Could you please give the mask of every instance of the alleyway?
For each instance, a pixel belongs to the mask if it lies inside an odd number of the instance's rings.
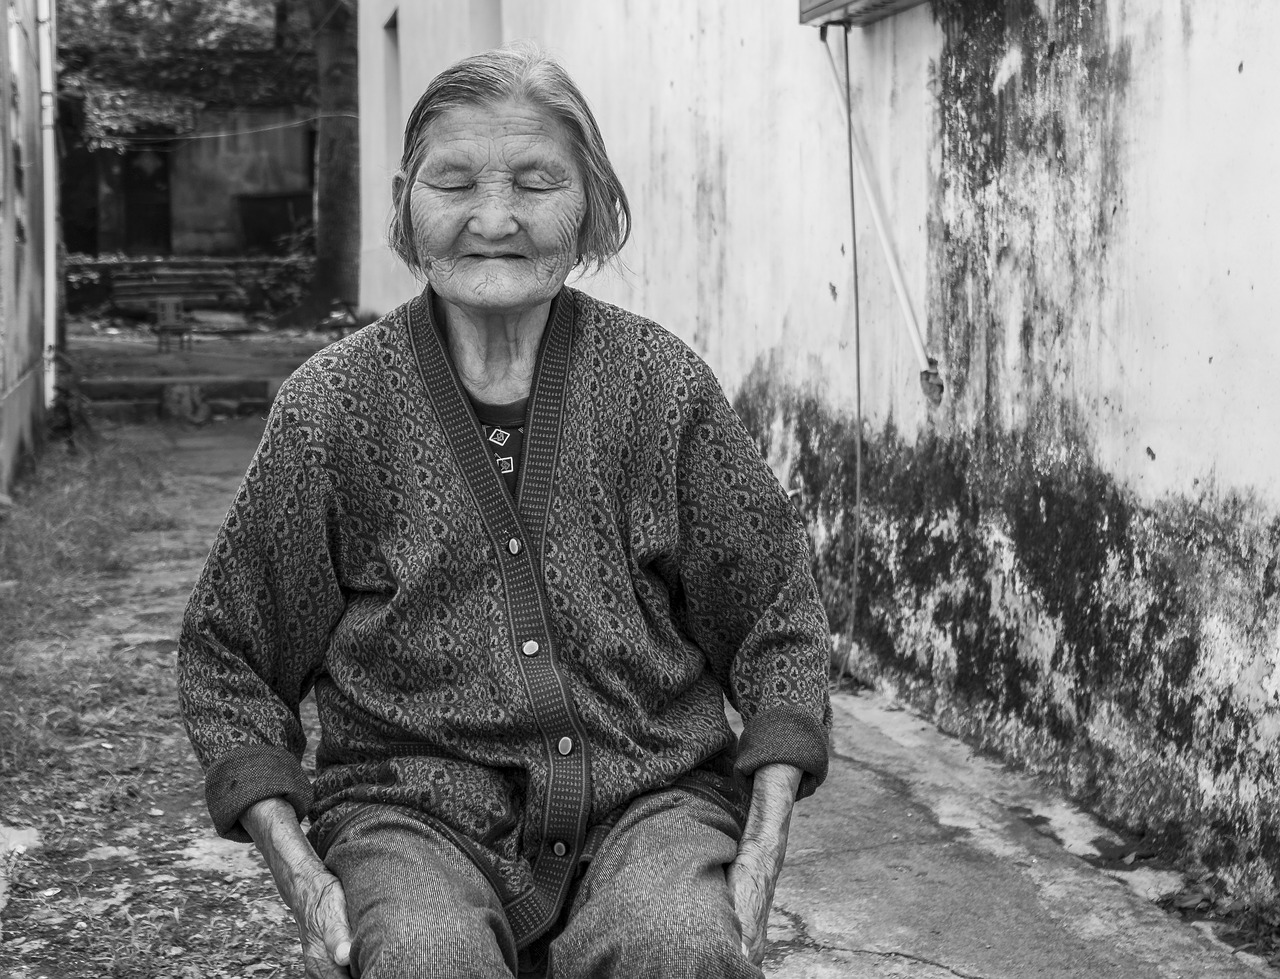
[[[1157,908],[1148,898],[1184,889],[1186,880],[1136,859],[1124,864],[1125,843],[1032,781],[979,758],[917,717],[877,696],[838,694],[831,775],[822,791],[796,809],[787,864],[777,894],[766,973],[775,977],[875,977],[1019,979],[1032,976],[1214,979],[1270,973],[1266,966]],[[299,976],[290,923],[254,850],[213,839],[203,814],[197,773],[171,703],[164,703],[182,606],[207,545],[261,431],[261,421],[249,418],[197,428],[132,428],[121,433],[128,440],[167,439],[171,467],[161,505],[177,517],[173,530],[149,532],[133,543],[141,557],[128,578],[98,583],[102,609],[72,635],[29,645],[23,655],[73,664],[99,652],[124,658],[157,699],[149,716],[78,745],[86,766],[78,800],[52,821],[42,807],[57,804],[57,786],[27,786],[32,822],[47,827],[43,842],[29,831],[0,827],[0,838],[28,844],[28,852],[6,862],[14,877],[0,937],[0,973],[13,979],[97,975]]]

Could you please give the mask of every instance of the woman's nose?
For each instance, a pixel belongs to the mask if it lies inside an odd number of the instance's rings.
[[[468,230],[472,233],[488,239],[500,239],[516,233],[519,227],[511,194],[506,188],[492,188],[478,197],[475,203],[475,208],[468,222]]]

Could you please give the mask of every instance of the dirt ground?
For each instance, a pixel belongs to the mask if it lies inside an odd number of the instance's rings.
[[[66,598],[65,623],[19,644],[7,682],[29,703],[43,700],[27,724],[33,744],[4,745],[9,752],[26,750],[28,763],[0,777],[0,824],[26,828],[27,848],[10,852],[8,903],[0,917],[0,973],[9,979],[141,979],[301,975],[293,926],[255,849],[214,839],[204,807],[201,776],[178,717],[175,686],[176,637],[184,603],[243,468],[243,456],[196,451],[201,431],[148,427],[120,431],[113,438],[160,442],[171,451],[154,504],[172,517],[121,542],[128,574],[92,576]],[[222,424],[245,427],[245,438],[254,439],[262,421],[247,419]]]

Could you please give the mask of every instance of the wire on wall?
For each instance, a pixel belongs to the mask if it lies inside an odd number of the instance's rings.
[[[851,23],[842,21],[844,68],[844,100],[846,127],[850,228],[850,257],[852,280],[853,340],[854,356],[855,458],[853,553],[849,610],[849,646],[841,661],[835,683],[837,690],[843,682],[852,656],[859,595],[858,578],[861,561],[861,541],[863,521],[862,487],[863,481],[863,414],[861,365],[860,281],[858,257],[855,151],[852,105],[850,40]],[[823,24],[818,35],[834,68],[834,61],[826,39],[828,25]]]
[[[176,135],[130,135],[116,138],[129,145],[171,144],[204,139],[212,139],[257,134],[305,126],[326,118],[345,118],[358,119],[359,115],[352,113],[323,113],[285,122],[246,129],[217,131]]]

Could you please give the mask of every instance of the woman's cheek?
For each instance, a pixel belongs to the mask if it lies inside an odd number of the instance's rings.
[[[456,241],[465,222],[458,207],[444,200],[426,200],[412,210],[414,232],[420,251],[439,257],[444,256],[452,245]]]
[[[581,195],[576,194],[568,200],[556,201],[545,216],[545,225],[547,233],[543,247],[548,251],[565,252],[576,255],[578,248],[578,232],[585,214],[585,202]]]

